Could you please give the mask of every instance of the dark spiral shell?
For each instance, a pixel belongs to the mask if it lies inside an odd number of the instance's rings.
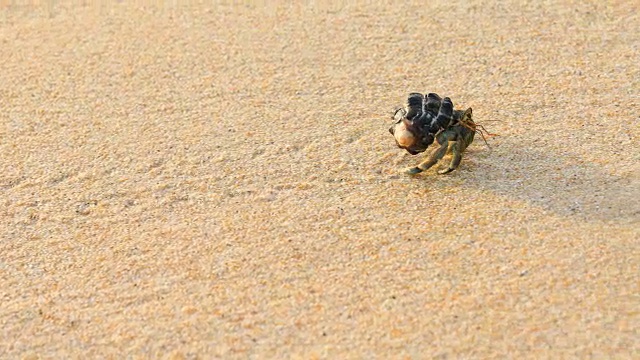
[[[424,96],[420,93],[410,93],[407,103],[407,111],[406,118],[410,120],[417,116],[421,115],[423,111]]]
[[[440,108],[442,102],[442,98],[437,94],[433,93],[429,93],[427,96],[425,108],[426,111],[431,113],[435,115],[437,114]]]

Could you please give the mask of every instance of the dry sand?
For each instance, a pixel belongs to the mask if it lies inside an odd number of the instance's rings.
[[[637,1],[598,2],[592,1],[497,2],[474,0],[457,3],[433,0],[400,7],[384,0],[366,5],[211,5],[139,6],[128,2],[97,5],[52,4],[35,7],[0,1],[0,221],[0,358],[157,358],[507,358],[637,358],[640,354],[640,8]],[[413,178],[400,172],[424,159],[397,149],[388,130],[392,111],[413,90],[451,96],[458,107],[473,107],[476,120],[501,136],[490,139],[491,151],[478,138],[469,149],[458,172],[438,176],[434,169]]]

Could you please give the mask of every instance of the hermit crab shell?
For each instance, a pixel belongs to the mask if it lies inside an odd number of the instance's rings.
[[[416,136],[408,129],[411,125],[408,120],[404,119],[397,124],[396,124],[394,129],[393,134],[399,146],[404,147],[411,147],[416,141]]]
[[[407,100],[407,105],[406,110],[407,108],[406,118],[411,120],[415,117],[420,115],[423,111],[424,97],[422,93],[410,93],[410,94]]]

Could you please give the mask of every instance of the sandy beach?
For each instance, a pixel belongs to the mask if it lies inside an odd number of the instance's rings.
[[[635,1],[473,1],[430,1],[401,6],[391,1],[300,5],[167,2],[153,6],[118,1],[90,5],[60,1],[38,6],[0,0],[0,359],[168,358],[173,359],[286,359],[639,358],[640,350],[640,4]],[[436,174],[450,159],[415,177],[402,172],[424,160],[425,154],[413,156],[398,148],[388,130],[394,110],[404,104],[410,91],[450,96],[458,109],[472,107],[475,120],[497,136],[488,138],[489,148],[479,135],[465,153],[459,169],[447,175]]]

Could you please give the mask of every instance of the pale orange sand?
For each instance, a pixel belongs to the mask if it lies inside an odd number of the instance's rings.
[[[606,1],[490,2],[472,0],[454,5],[447,1],[416,2],[414,6],[399,6],[390,1],[366,5],[287,6],[239,5],[145,7],[128,2],[86,6],[50,5],[35,8],[0,1],[0,322],[0,358],[283,358],[637,358],[640,353],[640,7],[635,1]],[[432,170],[411,179],[400,172],[424,159],[399,150],[387,130],[392,112],[412,90],[451,96],[458,107],[473,107],[475,120],[501,136],[489,139],[490,151],[478,136],[455,173],[439,176]]]

